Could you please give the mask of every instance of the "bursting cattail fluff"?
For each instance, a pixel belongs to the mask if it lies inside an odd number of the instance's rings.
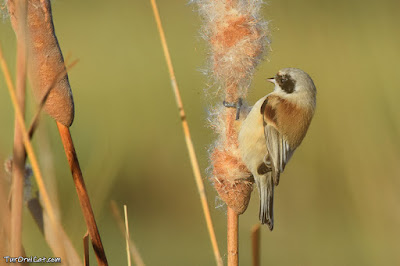
[[[216,89],[221,98],[221,102],[238,103],[240,98],[245,98],[255,70],[258,64],[262,59],[269,47],[270,42],[268,36],[268,22],[263,19],[260,11],[263,1],[259,0],[194,0],[198,7],[203,23],[201,31],[203,38],[209,43],[209,58],[205,72],[213,85],[211,89]],[[239,119],[235,120],[236,110],[232,108],[227,108],[222,105],[213,107],[209,119],[211,126],[219,136],[210,150],[210,158],[212,166],[212,177],[214,185],[220,196],[228,206],[232,208],[239,214],[244,212],[247,207],[252,189],[252,182],[248,179],[251,174],[242,161],[238,147],[238,142],[237,138],[239,127],[249,110],[244,104],[240,109]]]

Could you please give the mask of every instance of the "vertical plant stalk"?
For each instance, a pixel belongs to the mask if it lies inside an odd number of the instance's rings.
[[[39,113],[42,107],[50,114],[58,120],[69,126],[73,122],[74,108],[72,96],[61,51],[55,34],[50,3],[50,0],[8,0],[7,5],[11,23],[18,39],[23,36],[28,56],[26,65],[34,94],[37,100],[42,102],[39,108]],[[35,177],[37,181],[44,207],[48,215],[44,214],[43,217],[46,223],[48,217],[52,226],[50,230],[54,230],[51,235],[51,239],[46,237],[49,244],[57,255],[65,258],[65,239],[61,237],[61,233],[57,228],[57,224],[60,228],[57,217],[50,203],[51,201],[46,190],[37,165],[36,167]],[[25,4],[26,15],[22,16],[18,10],[21,3]],[[27,143],[30,144],[29,137],[24,138],[26,148],[28,149]],[[60,80],[55,76],[65,71]],[[28,135],[32,135],[34,126]],[[19,122],[23,123],[23,118]]]
[[[73,246],[58,219],[54,209],[49,203],[54,201],[49,200],[48,193],[43,181],[38,167],[36,158],[33,153],[29,154],[33,168],[41,196],[41,201],[45,210],[44,212],[37,198],[31,200],[27,202],[28,208],[31,212],[32,216],[38,225],[41,232],[44,233],[45,239],[55,255],[65,258],[63,261],[70,265],[83,265]],[[7,66],[6,66],[0,47],[0,59],[3,70],[8,86],[14,108],[18,108],[13,100],[17,98],[13,96],[13,88]],[[33,124],[36,124],[41,110],[45,102],[46,98],[44,98],[40,104],[28,134],[25,127],[21,127],[22,132],[22,136],[26,135],[29,141],[33,134],[34,130]],[[66,71],[76,64],[76,60],[66,68],[66,70],[59,74],[47,90],[49,93],[54,86],[66,73]],[[10,230],[5,230],[8,239],[10,239]],[[19,111],[15,110],[16,117],[20,119],[18,115]],[[24,257],[26,256],[24,250],[21,251]],[[31,147],[31,143],[23,145]],[[18,120],[19,125],[23,123]],[[11,217],[11,215],[7,216],[5,213],[5,217]],[[26,154],[24,154],[24,158],[26,158]]]
[[[33,93],[37,100],[42,102],[44,110],[57,121],[58,126],[73,176],[81,205],[97,259],[99,265],[107,265],[107,261],[94,218],[85,186],[68,127],[72,124],[74,117],[74,105],[72,93],[67,74],[49,91],[46,90],[55,79],[58,74],[65,71],[64,59],[55,33],[52,15],[50,0],[29,0],[27,7],[27,24],[26,31],[28,51],[29,55],[27,64],[28,68],[29,78],[33,89]],[[17,25],[20,18],[14,13],[16,0],[9,0],[9,5],[10,19],[15,32],[21,32]],[[51,218],[55,224],[56,219],[53,212]],[[46,201],[50,200],[46,193]]]
[[[68,127],[57,121],[57,124],[59,132],[70,168],[78,196],[89,234],[92,241],[92,245],[95,253],[98,264],[102,266],[108,265],[106,257],[97,226],[94,215],[86,188],[81,170],[75,149],[71,135]]]
[[[157,26],[159,32],[164,54],[166,61],[176,102],[179,112],[184,133],[186,145],[188,150],[192,168],[200,198],[207,226],[213,249],[215,258],[217,265],[223,265],[222,259],[219,251],[217,242],[212,222],[211,217],[204,186],[201,176],[200,169],[196,155],[191,137],[190,132],[183,105],[176,79],[170,55],[161,21],[158,9],[155,0],[151,0],[151,3]]]
[[[228,266],[238,266],[239,264],[239,222],[239,213],[231,206],[236,204],[231,204],[227,206],[227,242],[228,262]],[[236,110],[231,108],[226,108],[225,113],[226,121],[225,119],[226,133],[226,147],[235,147],[235,149],[238,149],[237,138],[238,133],[234,125],[236,117]],[[237,92],[237,87],[234,85],[232,85],[226,89],[226,101],[231,102],[238,102],[239,98]],[[234,193],[238,195],[238,199],[242,199],[244,195],[245,200],[238,200],[246,202],[250,199],[251,190],[246,193],[237,193],[236,189],[234,189]]]
[[[239,219],[239,215],[233,209],[229,208],[228,207],[227,214],[227,240],[228,262],[228,266],[235,266],[239,265],[239,244],[238,233]]]
[[[84,266],[89,266],[89,235],[88,231],[87,231],[84,236],[83,239],[84,255]]]
[[[55,173],[54,155],[51,150],[47,128],[45,127],[37,132],[38,144],[38,148],[41,155],[39,159],[43,168],[44,176],[50,199],[52,201],[55,213],[58,223],[56,228],[52,228],[48,215],[40,208],[41,212],[40,213],[43,220],[43,231],[46,241],[54,254],[60,254],[60,250],[64,248],[66,257],[63,261],[66,265],[82,266],[83,264],[81,259],[71,241],[60,223],[60,213],[58,196],[56,175]],[[38,123],[37,119],[42,108],[43,104],[41,103],[33,119],[30,130],[35,128]],[[55,230],[57,230],[62,242],[58,241],[55,237]],[[60,80],[65,74],[64,75],[60,75],[55,79]],[[66,66],[66,71],[70,69],[70,66]],[[44,124],[40,125],[44,127]]]
[[[114,217],[119,227],[120,231],[125,238],[125,229],[124,222],[120,213],[116,203],[113,199],[110,204],[111,210]],[[134,241],[129,237],[128,242],[129,240],[129,246],[132,257],[135,264],[135,265],[139,266],[143,266],[145,265],[141,256]]]
[[[57,219],[54,212],[51,202],[44,184],[41,172],[39,166],[38,161],[35,154],[26,128],[24,119],[21,111],[18,105],[14,87],[13,82],[12,84],[10,73],[7,65],[4,59],[2,50],[0,45],[0,66],[3,72],[12,103],[18,123],[20,127],[24,144],[26,151],[31,163],[35,179],[40,193],[43,200],[44,207],[46,211],[50,218],[51,224],[54,228],[57,228]],[[60,239],[58,232],[59,231],[55,231],[57,235],[56,238]]]
[[[128,266],[131,266],[130,247],[129,244],[130,235],[129,237],[129,229],[128,220],[127,207],[128,206],[124,205],[124,209],[125,225],[125,236],[126,244],[127,262]]]
[[[14,146],[13,151],[12,190],[11,217],[11,245],[10,255],[16,257],[22,255],[22,215],[24,191],[25,167],[25,150],[20,127],[15,116]],[[16,95],[19,107],[24,117],[25,109],[26,59],[25,29],[26,19],[26,4],[25,0],[20,0],[16,2],[16,13],[21,19],[18,21],[20,30],[17,36],[17,67],[16,71],[17,75],[16,80]]]
[[[43,235],[48,245],[53,252],[53,254],[56,254],[61,257],[59,254],[63,254],[65,251],[65,255],[61,258],[63,258],[63,265],[68,265],[81,266],[82,264],[81,260],[74,247],[71,241],[59,222],[57,221],[56,229],[52,226],[49,217],[46,212],[44,212],[42,207],[38,198],[33,198],[27,202],[27,205],[32,217],[38,226],[39,230]]]
[[[56,211],[47,202],[54,202],[54,200],[48,200],[46,195],[49,195],[42,179],[41,173],[34,170],[36,179],[39,187],[39,191],[42,196],[40,200],[46,211],[44,212],[37,198],[32,199],[26,203],[31,213],[33,218],[38,225],[40,230],[43,234],[49,246],[56,255],[67,258],[63,261],[70,265],[83,265],[79,257],[69,238],[59,222],[58,217],[55,222],[52,218],[57,217]],[[38,109],[35,114],[29,130],[26,134],[29,140],[31,139],[38,123],[40,113],[47,99],[48,95],[54,87],[66,74],[68,70],[75,66],[78,61],[76,60],[67,66],[65,70],[58,74],[46,90],[47,91],[40,103]],[[10,76],[2,54],[1,47],[0,48],[0,60],[7,83],[9,87],[14,108],[16,108],[16,103],[14,104],[12,93],[13,89]],[[7,235],[7,239],[10,239],[10,229],[6,231]],[[37,158],[33,158],[30,162],[34,165]],[[22,253],[24,257],[26,256],[24,251],[22,248]],[[21,128],[23,133],[27,128]],[[26,158],[26,152],[23,157]]]
[[[1,212],[0,219],[0,236],[2,237],[2,241],[0,241],[0,254],[10,254],[10,248],[9,244],[11,239],[11,216],[10,205],[9,203],[6,195],[7,195],[4,182],[6,180],[2,174],[1,172],[0,174],[0,214]],[[26,258],[26,254],[23,245],[22,248],[22,256]],[[25,263],[24,263],[21,265],[29,265]]]
[[[2,239],[2,241],[0,241],[0,254],[9,254],[10,233],[11,227],[10,223],[11,219],[11,215],[9,207],[7,195],[7,191],[5,181],[6,180],[3,174],[3,172],[0,172],[0,211],[2,215],[0,215],[0,236]]]
[[[260,266],[260,224],[257,224],[252,228],[251,233],[252,251],[252,265],[255,266]]]

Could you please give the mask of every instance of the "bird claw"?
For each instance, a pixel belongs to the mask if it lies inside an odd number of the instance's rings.
[[[236,114],[236,120],[239,120],[240,116],[240,110],[242,105],[243,105],[241,97],[240,99],[239,97],[238,102],[235,103],[223,101],[223,105],[228,108],[235,108],[237,109]]]

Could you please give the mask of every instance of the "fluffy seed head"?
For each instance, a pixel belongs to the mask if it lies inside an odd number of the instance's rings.
[[[256,67],[269,47],[270,41],[268,38],[269,31],[267,22],[263,20],[260,13],[260,9],[263,1],[259,0],[251,0],[247,1],[241,0],[236,1],[224,0],[195,0],[198,6],[199,12],[203,20],[202,35],[210,44],[208,67],[206,71],[213,84],[217,87],[221,86],[224,88],[240,88],[237,92],[238,96],[244,98],[251,81],[252,75]]]
[[[262,19],[260,12],[262,0],[194,0],[198,7],[199,12],[203,20],[202,35],[209,45],[209,57],[207,69],[204,71],[209,79],[212,85],[222,97],[220,106],[213,109],[211,119],[211,126],[219,136],[210,152],[210,159],[212,166],[212,178],[214,185],[220,196],[227,204],[239,214],[244,212],[247,207],[252,189],[252,181],[243,181],[251,175],[242,161],[239,150],[237,136],[241,121],[235,121],[236,110],[232,108],[226,108],[222,106],[222,100],[233,103],[238,102],[238,98],[245,98],[255,69],[269,47],[268,30],[268,23]],[[241,119],[245,116],[241,114]]]

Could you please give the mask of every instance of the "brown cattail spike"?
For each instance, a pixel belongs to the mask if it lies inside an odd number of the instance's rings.
[[[65,67],[63,57],[55,34],[52,16],[50,0],[27,0],[27,14],[26,37],[28,56],[28,75],[33,91],[35,98],[39,103],[46,95],[47,91],[59,73],[65,72]],[[74,117],[74,105],[72,93],[68,79],[68,74],[64,75],[66,76],[58,81],[55,87],[50,91],[44,107],[44,110],[57,121],[68,127],[72,124]],[[8,7],[13,28],[16,33],[20,30],[17,23],[18,19],[15,12],[15,7],[14,0],[9,0]]]

